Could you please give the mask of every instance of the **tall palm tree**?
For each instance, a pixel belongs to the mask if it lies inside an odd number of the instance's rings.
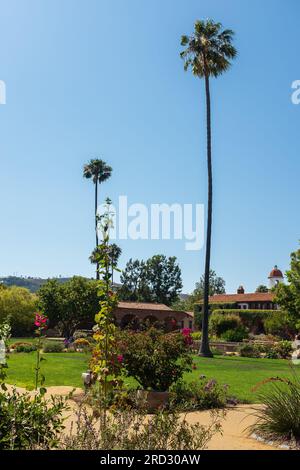
[[[211,110],[210,87],[210,77],[216,78],[230,68],[231,60],[235,58],[237,52],[235,48],[232,44],[234,33],[232,30],[222,30],[222,23],[216,23],[212,20],[201,21],[197,20],[195,24],[194,31],[191,36],[182,36],[180,44],[186,48],[180,54],[184,61],[184,70],[191,68],[193,74],[197,77],[205,80],[206,106],[207,128],[207,152],[208,186],[207,225],[204,283],[204,288],[202,330],[202,339],[199,354],[206,357],[212,357],[209,345],[208,330],[209,308],[209,281],[211,246],[213,185],[212,170],[211,133]]]
[[[84,166],[83,172],[83,176],[88,179],[92,179],[95,186],[95,227],[96,245],[96,249],[99,245],[98,234],[98,217],[97,213],[98,203],[98,186],[105,181],[110,178],[113,169],[102,160],[100,159],[92,159],[89,163]],[[96,279],[99,280],[99,264],[97,263],[96,270]]]

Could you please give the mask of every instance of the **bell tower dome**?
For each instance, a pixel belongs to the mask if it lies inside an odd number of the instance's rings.
[[[270,273],[268,277],[269,281],[269,284],[270,288],[276,287],[278,284],[284,282],[284,277],[281,270],[279,270],[277,265],[275,265],[273,269]]]

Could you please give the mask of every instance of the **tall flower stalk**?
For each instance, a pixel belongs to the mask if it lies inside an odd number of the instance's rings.
[[[110,210],[111,201],[107,198],[105,212],[100,218],[100,225],[102,233],[102,241],[97,250],[97,258],[99,269],[98,291],[100,310],[95,317],[94,338],[96,342],[96,346],[94,347],[91,362],[91,367],[94,379],[99,387],[99,397],[103,407],[104,413],[104,421],[106,418],[106,411],[113,397],[114,391],[122,385],[121,373],[122,365],[121,355],[117,352],[116,327],[114,321],[113,312],[118,303],[117,295],[112,288],[112,270],[117,270],[117,266],[112,266],[111,248],[109,242],[109,235],[110,229],[113,225],[112,218],[112,214]]]
[[[5,321],[4,323],[0,324],[0,342],[3,349],[3,357],[0,357],[0,388],[5,391],[7,390],[5,383],[6,375],[7,364],[6,361],[6,351],[8,347],[8,341],[11,335],[11,327],[9,322]]]
[[[44,374],[41,374],[41,368],[40,364],[45,359],[41,357],[40,351],[42,346],[43,332],[47,328],[47,324],[48,318],[42,314],[36,313],[35,318],[36,334],[38,338],[37,343],[36,359],[35,376],[35,390],[37,390],[39,385],[41,386],[40,391],[41,393],[45,393],[46,390],[43,387],[45,380]]]

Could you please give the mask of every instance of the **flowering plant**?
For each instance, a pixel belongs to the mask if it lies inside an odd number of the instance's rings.
[[[94,377],[99,385],[99,391],[104,404],[104,410],[115,388],[120,388],[123,382],[121,378],[122,366],[122,359],[117,349],[116,332],[116,328],[114,321],[113,312],[118,303],[117,294],[111,289],[111,279],[113,270],[117,270],[116,266],[112,266],[111,251],[109,241],[109,230],[112,225],[110,210],[110,200],[106,200],[106,212],[100,219],[103,236],[103,242],[97,247],[96,262],[97,260],[100,278],[98,291],[100,310],[95,316],[94,339],[96,343],[92,353],[91,368]]]
[[[34,323],[37,328],[36,330],[36,334],[38,337],[36,353],[36,357],[35,378],[35,391],[40,384],[40,393],[43,394],[47,391],[43,386],[45,381],[44,375],[40,373],[40,369],[41,369],[40,365],[43,360],[45,360],[40,353],[42,340],[44,331],[47,327],[48,317],[38,312],[35,315],[35,319]]]
[[[47,317],[41,314],[37,313],[35,315],[35,323],[34,321],[35,326],[41,329],[42,330],[46,328],[47,327],[47,323],[48,319]]]
[[[190,328],[183,328],[181,332],[184,338],[185,344],[189,346],[193,344],[193,339],[191,335],[192,331]]]
[[[122,354],[123,364],[127,375],[135,378],[144,389],[150,389],[156,391],[167,391],[172,384],[182,377],[184,372],[190,370],[192,363],[192,359],[189,349],[186,344],[184,336],[179,333],[173,333],[165,334],[154,327],[149,330],[142,332],[125,331],[120,333],[119,348]]]

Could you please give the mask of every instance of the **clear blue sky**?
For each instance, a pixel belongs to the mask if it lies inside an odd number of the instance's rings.
[[[85,0],[0,0],[0,77],[7,85],[7,104],[0,106],[0,194],[1,200],[0,275],[17,274],[45,276],[82,274],[90,276],[94,272],[87,259],[94,244],[93,221],[93,184],[82,179],[82,165],[92,157],[99,156],[111,164],[114,170],[113,177],[101,189],[101,197],[109,196],[115,201],[120,194],[127,194],[130,203],[202,203],[206,201],[206,175],[203,83],[184,72],[179,56],[181,34],[191,34],[195,20],[210,17],[235,30],[239,55],[231,70],[212,84],[214,182],[215,188],[212,267],[226,279],[227,292],[233,292],[240,283],[249,291],[267,280],[267,274],[276,262],[284,270],[288,268],[290,252],[297,248],[299,236],[300,163],[299,144],[300,106],[291,104],[291,82],[300,78],[299,55],[299,26],[300,4],[298,0],[202,0]],[[145,258],[157,253],[177,256],[182,269],[185,293],[190,291],[203,272],[204,252],[186,252],[182,241],[122,241],[121,268],[130,257]]]

